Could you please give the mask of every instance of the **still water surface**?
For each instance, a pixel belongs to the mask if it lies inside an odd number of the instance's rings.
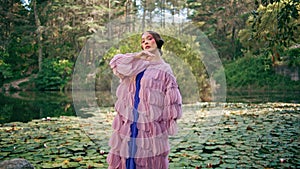
[[[76,116],[76,113],[74,109],[72,96],[71,92],[64,93],[58,92],[22,92],[18,93],[0,93],[0,124],[11,122],[27,122],[34,119],[38,119],[50,117],[69,116]],[[227,102],[257,103],[274,102],[296,103],[300,103],[300,91],[296,92],[227,92]],[[112,106],[114,101],[113,96],[109,93],[102,93],[97,94],[96,98],[98,105],[103,106]]]

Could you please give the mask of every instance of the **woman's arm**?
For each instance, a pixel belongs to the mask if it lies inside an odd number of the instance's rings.
[[[109,64],[112,69],[114,74],[121,78],[123,78],[127,76],[134,76],[145,69],[146,69],[149,64],[149,62],[153,56],[154,55],[149,52],[145,51],[140,51],[142,52],[134,53],[118,54],[113,57]]]

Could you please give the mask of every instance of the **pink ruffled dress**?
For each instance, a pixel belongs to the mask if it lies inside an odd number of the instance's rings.
[[[109,141],[109,145],[111,149],[107,157],[107,161],[109,165],[109,169],[129,169],[128,162],[130,159],[134,161],[134,167],[129,168],[144,169],[167,169],[169,164],[168,159],[168,155],[170,150],[170,146],[168,140],[168,135],[173,135],[177,133],[177,125],[176,120],[182,117],[182,109],[181,111],[182,99],[177,83],[170,66],[163,61],[153,62],[147,61],[142,59],[134,58],[134,53],[127,54],[118,54],[111,60],[110,65],[114,72],[123,76],[118,87],[116,92],[117,100],[115,104],[115,109],[117,113],[113,121],[113,133]],[[137,132],[133,135],[133,123]],[[140,80],[137,84],[137,76]],[[132,153],[132,148],[135,151]]]

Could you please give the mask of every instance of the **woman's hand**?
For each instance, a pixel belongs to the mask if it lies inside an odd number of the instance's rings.
[[[144,51],[138,52],[135,56],[135,58],[143,59],[148,61],[152,60],[155,56],[154,54],[148,51],[142,50]]]

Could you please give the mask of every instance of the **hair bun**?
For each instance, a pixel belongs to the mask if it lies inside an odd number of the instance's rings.
[[[160,50],[162,46],[163,46],[164,42],[162,39],[161,39],[156,42],[157,44],[157,46]]]

